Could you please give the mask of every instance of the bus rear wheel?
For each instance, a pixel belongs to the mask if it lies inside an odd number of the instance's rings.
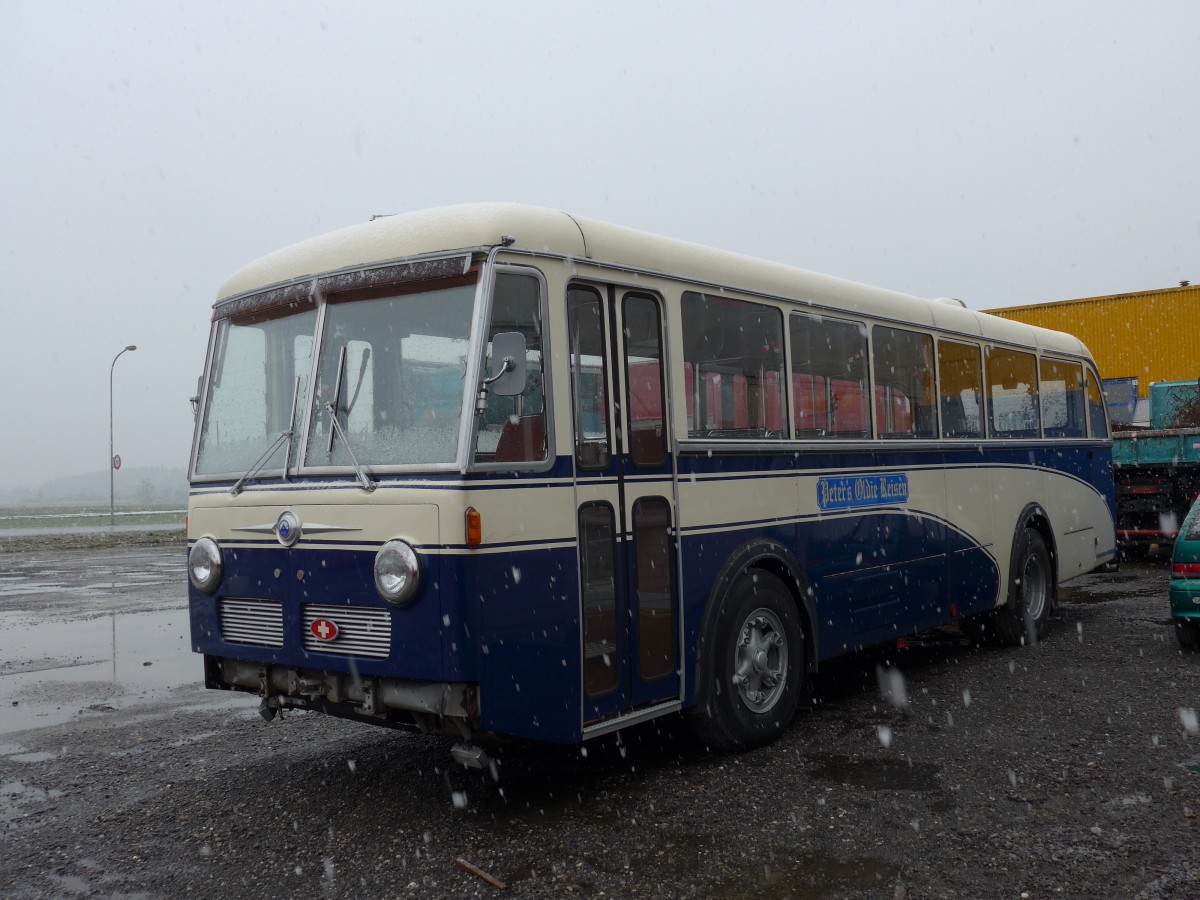
[[[1053,570],[1048,550],[1041,534],[1032,528],[1025,528],[1018,539],[1010,580],[1007,604],[995,611],[993,623],[996,635],[1001,643],[1012,646],[1031,645],[1044,638],[1047,632],[1053,597]]]
[[[709,651],[704,653],[697,693],[698,703],[690,718],[698,737],[708,745],[722,750],[741,750],[761,746],[778,738],[790,723],[798,704],[806,663],[804,635],[792,595],[780,579],[762,570],[750,570],[735,582],[716,610],[707,635]]]

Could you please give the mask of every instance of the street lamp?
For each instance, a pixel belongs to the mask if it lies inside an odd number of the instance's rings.
[[[114,357],[110,370],[110,454],[109,458],[110,478],[110,527],[115,526],[115,484],[114,479],[116,459],[113,446],[113,373],[116,362],[126,351],[134,351],[138,348],[132,344],[127,346]]]

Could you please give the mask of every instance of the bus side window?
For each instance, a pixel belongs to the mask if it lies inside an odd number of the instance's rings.
[[[579,509],[579,550],[584,639],[584,688],[589,699],[603,696],[617,690],[620,674],[620,635],[621,623],[616,602],[617,579],[615,529],[615,517],[612,507],[605,503],[589,502]]]
[[[1081,438],[1086,436],[1085,404],[1082,369],[1079,365],[1065,361],[1043,358],[1040,362],[1040,406],[1045,437],[1066,437]]]
[[[660,466],[667,460],[667,442],[665,424],[663,382],[663,355],[658,302],[648,296],[627,294],[623,303],[625,370],[629,427],[627,452],[635,466]]]
[[[1090,426],[1089,431],[1089,437],[1105,439],[1109,437],[1109,430],[1106,415],[1106,405],[1104,395],[1094,373],[1089,369],[1087,373],[1087,400]]]
[[[1038,404],[1037,369],[1036,359],[1033,354],[991,345],[987,351],[988,403],[990,415],[990,435],[997,438],[1036,438],[1040,435]]]
[[[570,363],[572,411],[576,464],[581,469],[604,469],[610,464],[611,448],[607,417],[606,362],[601,302],[599,294],[591,288],[571,287],[567,294],[568,335]]]
[[[934,438],[938,435],[933,392],[933,339],[929,334],[877,325],[873,329],[872,358],[876,389],[876,422],[878,435],[882,438]]]
[[[764,304],[685,291],[682,297],[682,323],[685,365],[695,369],[688,405],[688,437],[740,439],[782,436],[771,425],[781,418],[784,402],[782,313],[777,309]]]
[[[869,436],[866,357],[867,343],[865,326],[857,322],[834,319],[802,313],[792,313],[789,320],[793,406],[797,438],[861,438]]]
[[[980,350],[977,345],[939,339],[938,348],[939,393],[942,419],[940,435],[944,438],[979,438],[983,436],[980,406],[983,394],[983,383]]]
[[[547,455],[547,443],[543,373],[543,333],[541,317],[541,288],[538,279],[529,275],[501,271],[496,278],[488,337],[488,355],[485,361],[485,371],[489,376],[498,373],[497,363],[491,359],[490,343],[493,336],[503,332],[518,332],[525,336],[527,381],[524,391],[515,397],[489,395],[487,409],[480,424],[476,449],[476,461],[481,462],[528,463],[544,461]]]

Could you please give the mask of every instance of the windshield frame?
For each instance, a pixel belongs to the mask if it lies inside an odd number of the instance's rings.
[[[300,298],[315,300],[317,316],[313,334],[313,349],[308,374],[308,395],[303,409],[297,409],[292,427],[300,433],[290,465],[286,470],[277,464],[253,473],[244,486],[247,490],[272,479],[286,480],[301,477],[357,477],[355,465],[317,466],[305,465],[313,418],[327,413],[322,405],[318,409],[317,375],[325,333],[329,293],[354,294],[360,289],[374,293],[389,286],[422,283],[437,291],[439,282],[451,278],[462,279],[475,272],[463,393],[461,398],[458,445],[454,461],[395,465],[361,465],[368,475],[419,472],[464,472],[471,455],[474,399],[483,352],[478,343],[486,328],[487,302],[493,278],[491,265],[496,248],[491,248],[486,258],[480,258],[481,248],[436,253],[409,259],[336,271],[272,286],[221,301],[214,308],[189,461],[189,481],[195,485],[242,480],[246,470],[197,474],[201,438],[212,400],[215,356],[223,322],[284,305]],[[266,434],[262,450],[270,444],[271,436]],[[338,302],[357,302],[346,298]]]
[[[202,440],[212,407],[216,369],[222,339],[239,320],[251,316],[262,316],[284,306],[296,306],[295,312],[279,318],[288,318],[310,312],[314,314],[313,334],[318,332],[321,312],[319,303],[308,301],[308,292],[270,290],[262,293],[265,298],[269,293],[274,299],[285,297],[284,302],[263,302],[252,308],[238,308],[233,315],[213,315],[198,405],[195,414],[195,423],[188,471],[189,483],[201,483],[245,480],[251,482],[269,478],[285,478],[286,472],[282,465],[265,465],[255,470],[256,463],[234,469],[202,473],[198,472]],[[266,459],[269,464],[276,460],[285,464],[290,453],[293,459],[299,443],[294,436],[304,412],[297,407],[290,423],[293,436],[287,443],[292,448],[286,453],[281,453],[285,445],[280,443]],[[254,458],[278,442],[284,432],[268,433],[263,434],[262,445],[254,450]],[[311,360],[305,377],[311,379],[312,365]],[[289,390],[288,403],[293,399]]]
[[[468,373],[468,382],[476,387],[467,399],[472,413],[462,421],[464,431],[459,448],[466,451],[462,471],[490,472],[503,471],[546,472],[552,470],[557,462],[554,435],[554,388],[551,370],[554,349],[552,335],[548,282],[544,271],[525,261],[496,262],[494,252],[489,256],[486,274],[486,296],[480,305],[473,335],[473,351]],[[493,316],[496,283],[504,273],[534,279],[538,287],[538,313],[541,319],[542,398],[546,455],[544,459],[524,461],[476,461],[476,453],[483,416],[475,414],[475,397],[485,374],[488,338]],[[488,402],[496,397],[489,389]]]
[[[477,312],[480,306],[485,273],[482,267],[476,269],[476,279],[472,288],[471,311],[468,320],[466,354],[467,370],[459,400],[458,444],[454,458],[438,462],[425,461],[400,464],[384,464],[365,460],[359,467],[352,462],[329,465],[308,463],[312,441],[329,440],[330,433],[314,436],[315,424],[329,414],[324,401],[328,397],[314,395],[310,397],[300,450],[300,458],[294,471],[300,477],[341,476],[348,474],[357,477],[360,471],[369,476],[383,474],[421,472],[451,472],[461,470],[463,449],[461,441],[462,419],[470,414],[469,399],[474,394],[471,390],[470,362],[476,355],[474,346],[477,339]],[[330,350],[325,346],[330,310],[334,307],[380,299],[386,299],[368,294],[360,298],[346,297],[330,302],[323,293],[320,299],[321,309],[311,382],[316,390],[320,387],[317,378],[321,361]],[[416,294],[440,290],[439,281],[420,282],[423,289]],[[352,458],[363,449],[350,443],[348,453]],[[332,436],[332,441],[335,448],[345,437]]]

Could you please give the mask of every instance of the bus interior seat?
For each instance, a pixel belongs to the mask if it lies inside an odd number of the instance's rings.
[[[665,460],[666,452],[666,447],[661,427],[640,427],[634,426],[629,432],[630,444],[629,453],[635,462],[652,465],[659,464]]]
[[[526,462],[539,461],[545,458],[546,442],[544,419],[543,415],[538,415],[506,420],[498,441],[493,459],[496,462]]]
[[[952,438],[956,437],[973,436],[973,432],[968,428],[961,398],[956,396],[942,396],[942,436]]]

